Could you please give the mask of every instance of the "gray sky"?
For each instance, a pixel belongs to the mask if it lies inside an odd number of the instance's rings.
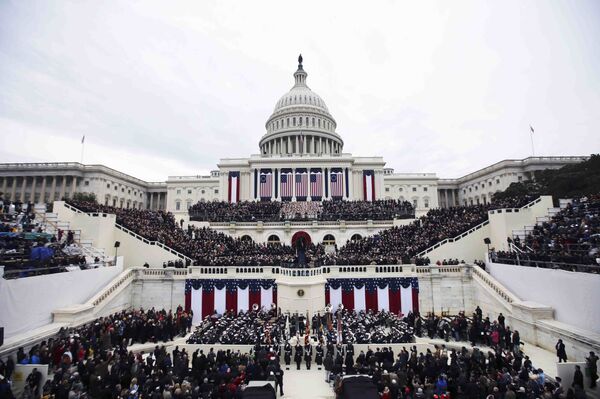
[[[535,155],[584,155],[600,151],[600,1],[513,1],[367,2],[337,2],[307,1],[170,2],[89,1],[35,2],[2,0],[0,10],[0,162],[80,161],[81,137],[86,136],[84,163],[101,163],[146,180],[159,181],[170,175],[201,175],[215,168],[220,157],[245,157],[258,152],[258,141],[265,131],[264,124],[279,98],[292,87],[297,55],[302,52],[309,86],[326,101],[345,143],[344,151],[360,156],[381,155],[396,172],[435,172],[441,177],[458,177],[506,158],[522,158],[531,154],[529,123],[535,127]]]

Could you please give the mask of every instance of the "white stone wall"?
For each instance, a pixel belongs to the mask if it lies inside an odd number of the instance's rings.
[[[188,207],[202,201],[208,202],[223,199],[223,189],[227,190],[227,184],[223,185],[219,178],[214,178],[210,176],[199,176],[194,178],[178,177],[170,177],[167,183],[167,199],[166,207],[167,211],[174,213],[177,217],[188,214]],[[225,192],[225,196],[228,194]]]
[[[416,173],[414,174],[385,174],[383,177],[383,191],[380,196],[381,199],[398,199],[411,202],[416,209],[421,210],[427,210],[439,207],[438,201],[437,184],[438,179],[434,173],[426,173],[420,174]]]
[[[491,241],[490,247],[500,251],[505,251],[509,249],[508,246],[507,237],[513,238],[513,231],[522,230],[526,226],[534,226],[537,222],[537,218],[548,215],[548,210],[553,207],[552,196],[542,196],[536,203],[531,206],[526,208],[504,209],[494,210],[489,212],[490,228],[490,233],[489,237]]]

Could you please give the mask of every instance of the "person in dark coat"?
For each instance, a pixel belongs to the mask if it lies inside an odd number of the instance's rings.
[[[276,389],[278,384],[281,397],[284,395],[283,388],[283,378],[284,372],[281,368],[279,364],[276,365],[275,375],[276,383]]]
[[[297,365],[297,370],[300,370],[303,354],[302,346],[298,345],[296,345],[295,351],[294,360]]]
[[[322,344],[320,343],[316,348],[316,352],[315,359],[317,366],[321,366],[323,363],[323,354],[324,352]]]
[[[559,360],[559,364],[561,362],[567,362],[567,358],[565,346],[562,340],[563,339],[559,339],[555,346],[557,356]]]
[[[312,347],[309,342],[308,344],[305,345],[304,350],[304,361],[305,359],[307,369],[310,370],[312,360],[312,356],[313,350],[312,352]]]
[[[286,343],[284,351],[285,352],[284,357],[285,365],[288,366],[289,366],[291,362],[292,348],[290,344],[288,343]]]
[[[584,386],[584,378],[580,366],[576,365],[574,374],[573,379],[572,387],[578,387],[583,388]]]
[[[599,359],[599,357],[595,355],[596,354],[592,351],[591,351],[586,359],[586,366],[589,371],[590,377],[590,388],[595,388],[597,384],[598,376],[598,372],[597,363]]]

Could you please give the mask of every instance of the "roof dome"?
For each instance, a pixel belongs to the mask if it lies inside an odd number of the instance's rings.
[[[337,124],[322,98],[308,87],[306,83],[307,74],[303,68],[301,54],[298,58],[298,67],[294,75],[295,83],[293,87],[277,101],[272,113],[265,124],[266,134],[260,139],[259,146],[263,156],[298,154],[341,154],[343,147],[343,141],[336,131]]]
[[[290,91],[282,96],[275,106],[273,113],[277,112],[288,106],[297,106],[302,105],[316,108],[328,114],[330,113],[325,103],[319,95],[314,92],[305,84],[295,84]]]
[[[296,108],[300,106],[305,107],[310,107],[313,111],[322,112],[331,117],[331,115],[325,103],[321,97],[307,86],[306,81],[307,73],[304,71],[302,63],[302,56],[300,55],[298,59],[299,64],[297,70],[294,74],[295,82],[294,86],[285,94],[279,99],[275,106],[273,113],[274,114],[284,111],[287,107]]]

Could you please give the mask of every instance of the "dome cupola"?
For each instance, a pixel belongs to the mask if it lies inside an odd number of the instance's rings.
[[[295,85],[277,101],[273,112],[266,123],[266,133],[258,143],[263,156],[290,156],[295,154],[312,155],[325,155],[342,154],[343,141],[335,130],[337,125],[322,98],[307,86],[307,74],[303,67],[303,59],[301,54],[298,58],[298,67],[294,75]]]

